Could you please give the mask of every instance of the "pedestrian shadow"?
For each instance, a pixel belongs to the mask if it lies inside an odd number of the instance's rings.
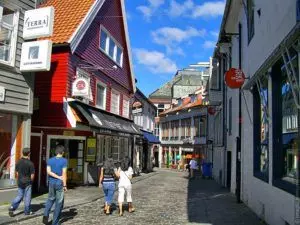
[[[72,208],[67,211],[63,211],[61,214],[61,218],[60,223],[63,223],[69,220],[72,220],[78,213],[77,214],[77,210],[76,208]]]
[[[38,212],[39,210],[45,207],[45,204],[44,203],[40,203],[38,204],[31,204],[31,211],[34,213]],[[13,215],[13,217],[20,216],[18,215],[22,215],[24,214],[24,210],[22,210],[18,212]]]

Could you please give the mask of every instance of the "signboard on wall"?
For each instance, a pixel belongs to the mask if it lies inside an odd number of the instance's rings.
[[[5,88],[2,86],[0,86],[0,102],[4,102],[5,100]]]
[[[96,138],[92,137],[88,138],[87,140],[86,157],[85,161],[90,162],[95,162],[96,160]]]
[[[25,42],[22,44],[22,48],[21,59],[20,70],[24,72],[39,71],[49,71],[50,69],[50,64],[52,48],[52,41],[48,40],[41,40],[43,41]]]
[[[72,88],[72,96],[79,96],[88,98],[90,94],[89,89],[90,91],[89,83],[87,79],[82,77],[81,78],[77,78],[73,83]]]
[[[49,6],[51,7],[47,7],[31,10],[26,11],[24,16],[23,37],[25,40],[30,39],[34,39],[42,37],[47,37],[52,36],[53,31],[54,17],[54,6]]]

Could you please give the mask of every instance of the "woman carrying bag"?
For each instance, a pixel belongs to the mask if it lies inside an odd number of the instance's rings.
[[[130,165],[130,161],[128,157],[125,157],[121,162],[120,166],[117,171],[117,175],[119,178],[119,183],[118,187],[119,191],[118,201],[119,205],[119,215],[122,216],[123,216],[123,205],[125,194],[126,192],[126,196],[128,205],[128,210],[130,213],[135,211],[135,210],[132,204],[132,186],[131,181],[133,173],[133,170],[131,166]]]

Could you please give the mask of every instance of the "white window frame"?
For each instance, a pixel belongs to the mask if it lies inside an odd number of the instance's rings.
[[[120,67],[122,68],[123,66],[123,58],[124,50],[123,48],[107,30],[103,25],[100,25],[99,43],[99,48],[101,52],[102,52],[112,60]],[[101,46],[101,32],[103,31],[105,32],[107,36],[105,49],[102,49]],[[109,48],[110,40],[112,40],[113,41],[115,45],[114,50],[113,56],[112,58],[109,54]],[[120,63],[118,62],[117,61],[117,50],[118,46],[122,51],[120,59]]]
[[[106,105],[107,89],[107,85],[100,81],[97,81],[96,86],[97,84],[96,89],[96,107],[104,110],[106,109]],[[104,93],[103,106],[98,105],[98,86],[102,86],[104,89]]]
[[[123,95],[123,105],[122,116],[128,118],[129,118],[130,105],[129,98],[127,96]],[[128,105],[127,109],[127,113],[126,111],[127,115],[124,114],[124,109],[125,111],[124,103],[127,102],[127,107]]]
[[[112,89],[111,92],[111,101],[110,112],[115,114],[120,115],[120,92],[119,92],[114,89]],[[113,103],[113,99],[112,95],[115,94],[119,95],[118,96],[118,108],[117,106],[118,112],[113,112],[112,109]]]
[[[14,14],[13,25],[13,30],[11,38],[11,42],[10,57],[9,61],[5,61],[0,59],[0,64],[8,65],[9,66],[14,67],[15,65],[15,60],[17,44],[18,34],[18,29],[19,15],[19,11],[15,11]],[[8,28],[10,25],[3,22],[3,17],[2,19],[2,23],[0,20],[0,25]],[[14,10],[6,6],[4,7],[7,8],[13,11],[14,11]],[[1,26],[0,28],[1,30]]]

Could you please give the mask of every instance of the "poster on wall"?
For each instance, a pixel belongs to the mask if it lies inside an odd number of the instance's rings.
[[[87,143],[86,154],[85,161],[90,162],[95,162],[96,160],[96,138],[92,137],[91,137],[87,139]]]
[[[48,40],[41,40],[43,41],[25,42],[22,45],[21,62],[20,69],[22,72],[41,71],[49,71],[50,69],[50,64],[52,48],[52,41]]]

